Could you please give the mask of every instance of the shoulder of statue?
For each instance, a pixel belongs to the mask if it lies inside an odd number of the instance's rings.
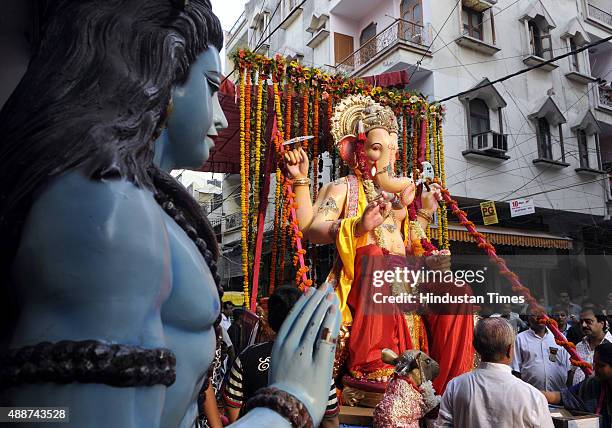
[[[167,241],[161,209],[155,201],[151,192],[140,188],[126,180],[93,181],[79,171],[72,171],[55,179],[40,193],[30,209],[22,234],[22,241],[32,238],[40,242],[37,246],[44,247],[56,245],[66,252],[81,251],[85,248],[96,251],[97,257],[112,256],[113,251],[119,250],[123,252],[138,251],[141,258],[159,252],[154,248]]]

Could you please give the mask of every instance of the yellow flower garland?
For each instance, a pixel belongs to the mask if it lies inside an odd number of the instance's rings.
[[[243,249],[242,254],[243,291],[244,302],[244,306],[248,307],[250,302],[249,295],[248,266],[247,237],[247,232],[248,222],[246,203],[247,196],[246,191],[246,177],[244,173],[241,173],[241,202],[242,218],[241,237]],[[245,129],[246,121],[245,80],[245,73],[241,69],[240,76],[240,149],[241,171],[244,171],[246,166],[246,155],[245,157],[246,141]]]
[[[440,168],[440,172],[441,184],[443,188],[446,188],[445,162],[444,153],[443,131],[442,126],[442,117],[438,117],[439,123],[439,150]],[[450,247],[448,227],[448,216],[446,204],[442,204],[443,233],[443,243],[442,248],[448,250]]]
[[[426,131],[425,140],[426,144],[425,149],[425,159],[427,162],[431,162],[431,155],[430,151],[431,147],[430,136],[430,127],[431,123],[426,116],[422,119],[426,121],[426,125],[425,127]],[[431,230],[428,224],[425,231],[427,239],[431,239]]]
[[[434,169],[434,176],[439,177],[440,170],[439,167],[438,139],[437,119],[434,115],[432,122],[433,145]],[[441,208],[441,204],[438,204],[437,210],[436,214],[437,214],[438,225],[436,230],[437,234],[437,245],[440,249],[442,246],[442,231]]]
[[[264,80],[263,75],[260,71],[258,81],[257,101],[256,110],[256,126],[255,149],[255,170],[253,180],[253,192],[255,204],[254,208],[257,208],[253,217],[253,229],[256,230],[257,220],[257,212],[259,205],[259,182],[260,174],[261,152],[262,121],[263,86]]]
[[[282,178],[280,169],[277,165],[276,170],[275,209],[273,243],[272,248],[270,282],[269,292],[270,296],[274,292],[276,277],[276,268],[277,264],[279,229],[277,226],[280,220],[281,214],[281,196]],[[274,136],[275,140],[275,147],[279,156],[281,151],[281,138],[279,134],[282,135],[283,128],[281,106],[281,99],[279,91],[278,83],[274,80],[273,85],[276,118],[277,122],[277,129],[278,133]]]

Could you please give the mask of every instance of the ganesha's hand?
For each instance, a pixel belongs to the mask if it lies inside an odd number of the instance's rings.
[[[308,176],[309,168],[309,160],[307,154],[303,149],[304,148],[299,147],[299,148],[288,151],[284,156],[286,170],[292,178],[303,178]]]
[[[421,196],[422,208],[428,212],[433,215],[433,213],[437,210],[438,206],[438,201],[442,201],[441,191],[441,187],[438,183],[429,184],[430,191],[423,185],[423,190]]]
[[[391,203],[387,202],[381,200],[370,202],[366,207],[361,217],[356,226],[356,234],[359,236],[363,235],[373,230],[384,222],[385,216],[391,209]]]
[[[318,426],[323,418],[328,399],[337,338],[340,325],[340,313],[338,309],[338,300],[332,288],[324,283],[319,291],[312,288],[297,302],[280,329],[272,351],[271,366],[269,374],[269,384],[293,395],[303,403],[312,417],[314,426]]]

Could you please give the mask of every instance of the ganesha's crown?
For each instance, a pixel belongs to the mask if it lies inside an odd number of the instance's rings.
[[[332,134],[337,145],[344,137],[351,136],[355,137],[361,130],[358,128],[363,127],[363,132],[367,134],[371,130],[378,128],[386,129],[390,133],[398,133],[398,126],[396,118],[392,110],[388,107],[384,107],[377,103],[370,97],[362,95],[350,95],[342,100],[334,109],[334,114],[332,118]]]

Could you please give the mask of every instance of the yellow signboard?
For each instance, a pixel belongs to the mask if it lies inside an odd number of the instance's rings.
[[[483,220],[485,225],[489,225],[499,223],[497,215],[494,201],[481,202],[480,204]]]

